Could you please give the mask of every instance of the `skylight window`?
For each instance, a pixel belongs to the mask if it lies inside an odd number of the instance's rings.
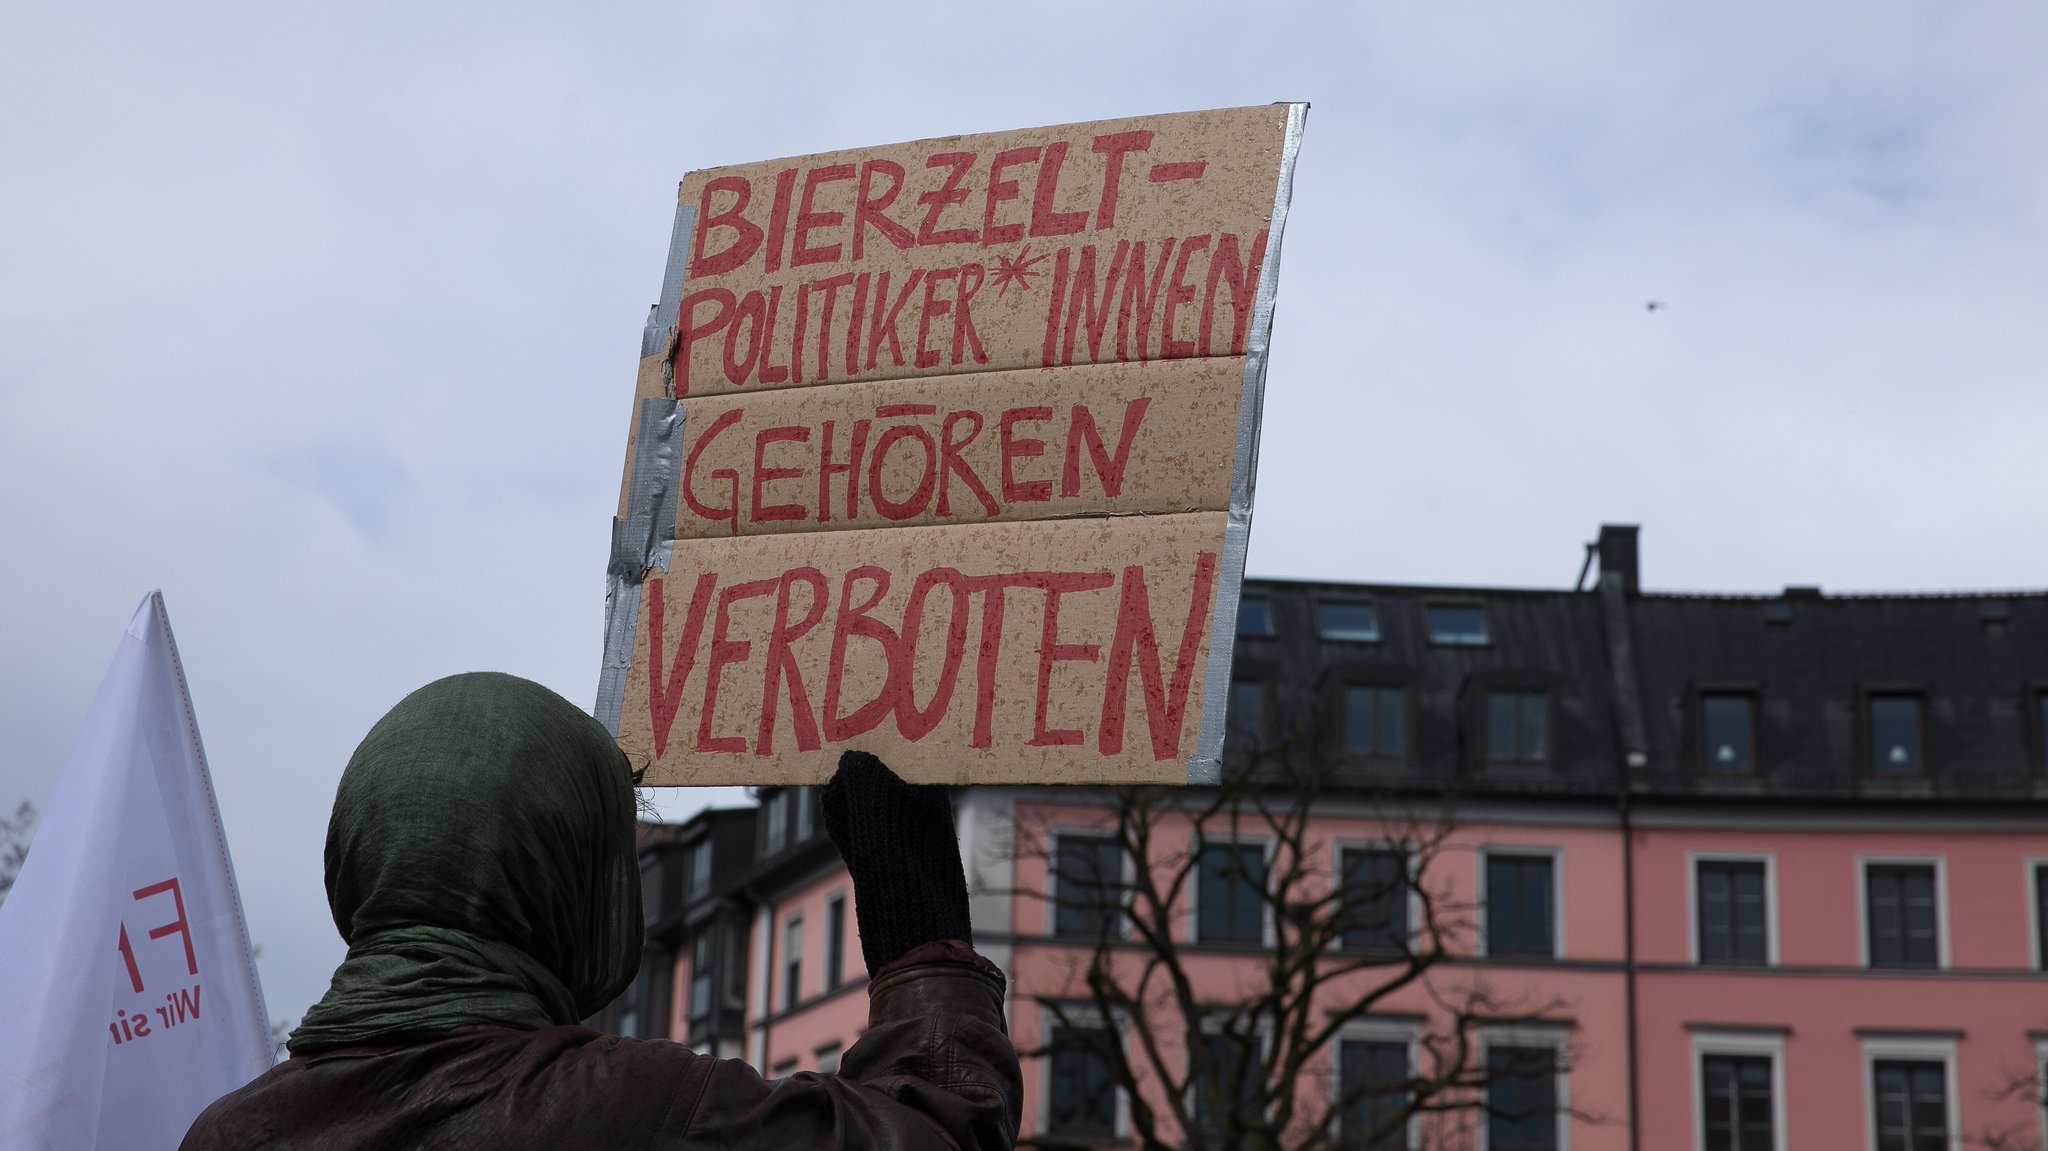
[[[1489,642],[1488,623],[1484,607],[1478,604],[1464,603],[1440,603],[1427,605],[1428,628],[1430,643],[1446,645],[1481,646]]]
[[[1318,603],[1318,624],[1321,637],[1326,640],[1361,642],[1377,642],[1381,637],[1379,622],[1375,605],[1362,602],[1324,601]]]

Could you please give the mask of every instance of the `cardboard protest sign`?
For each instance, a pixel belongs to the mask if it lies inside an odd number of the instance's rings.
[[[840,749],[868,749],[908,779],[953,782],[1176,782],[1214,779],[1222,737],[1280,242],[1305,105],[1274,105],[964,136],[701,171],[682,181],[667,276],[643,344],[610,571],[605,662],[598,711],[652,784],[808,783],[829,778]]]

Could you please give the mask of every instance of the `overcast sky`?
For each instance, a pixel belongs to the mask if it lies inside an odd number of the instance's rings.
[[[491,667],[533,677],[589,706],[599,671],[604,569],[642,323],[660,285],[677,180],[691,168],[962,132],[1291,99],[1312,102],[1285,244],[1249,572],[1256,575],[1551,587],[1569,585],[1600,522],[1642,523],[1645,581],[1653,590],[1944,589],[2048,585],[2048,289],[2048,7],[2035,0],[1340,5],[1056,2],[998,5],[109,4],[15,0],[0,18],[0,809],[45,798],[133,607],[161,586],[177,630],[274,1016],[302,1015],[342,953],[320,890],[320,847],[336,777],[359,736],[406,691],[446,673]],[[676,792],[663,805],[681,814],[706,796]]]

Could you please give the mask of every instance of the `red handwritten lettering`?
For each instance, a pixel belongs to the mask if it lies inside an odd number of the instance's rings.
[[[757,433],[755,440],[751,511],[751,522],[766,522],[802,520],[806,513],[804,506],[797,503],[763,505],[763,491],[766,484],[775,480],[799,477],[805,473],[803,467],[769,467],[763,463],[767,445],[778,442],[809,443],[810,427],[798,425],[767,428]]]
[[[963,185],[966,176],[978,157],[971,152],[937,153],[927,158],[926,168],[950,168],[940,188],[919,195],[917,202],[927,208],[916,237],[919,245],[933,245],[974,242],[977,238],[973,228],[938,229],[939,216],[947,207],[963,203],[970,197],[970,190]]]
[[[1103,572],[1033,573],[1034,583],[1046,592],[1046,601],[1043,613],[1036,688],[1033,733],[1026,742],[1028,746],[1068,746],[1082,744],[1083,734],[1079,729],[1052,729],[1047,726],[1053,666],[1061,661],[1094,661],[1100,658],[1100,645],[1061,643],[1057,637],[1061,595],[1106,588],[1114,582],[1113,573]]]
[[[814,196],[820,184],[853,178],[855,170],[852,164],[836,164],[812,169],[806,173],[796,217],[791,265],[796,267],[839,260],[842,248],[839,242],[812,247],[808,244],[811,230],[839,226],[845,218],[842,212],[817,212],[813,210]]]
[[[1091,144],[1092,151],[1107,158],[1101,193],[1096,214],[1096,231],[1105,231],[1114,227],[1124,159],[1130,154],[1148,150],[1152,141],[1152,132],[1141,130],[1095,136]]]
[[[835,742],[845,741],[874,728],[895,707],[894,668],[899,664],[896,633],[870,615],[886,594],[890,584],[889,571],[878,566],[864,565],[848,570],[842,583],[827,666],[827,678],[823,706],[824,737]],[[891,671],[874,698],[844,718],[839,713],[848,641],[856,635],[880,644]],[[860,607],[851,607],[854,584],[865,580],[873,585],[873,593]]]
[[[1070,145],[1063,140],[1046,146],[1034,191],[1030,234],[1033,238],[1062,236],[1081,232],[1086,226],[1089,214],[1085,211],[1058,212],[1054,210],[1061,170]]]
[[[905,611],[899,643],[904,655],[900,668],[905,680],[896,695],[895,713],[898,730],[906,738],[916,742],[931,732],[946,715],[964,656],[969,602],[969,583],[955,568],[939,567],[922,572],[913,583]],[[927,596],[934,588],[944,585],[953,604],[944,640],[943,657],[930,704],[921,709],[917,707],[914,686],[909,678],[915,666],[911,656],[918,648]]]
[[[664,755],[683,690],[694,663],[717,576],[707,572],[698,576],[685,617],[683,633],[675,649],[673,675],[664,677],[664,620],[666,615],[663,578],[655,577],[648,581],[643,607],[648,619],[649,657],[650,716],[656,756]]]
[[[904,186],[905,172],[901,165],[889,160],[867,160],[861,166],[852,241],[852,259],[857,262],[864,258],[866,229],[872,227],[899,250],[908,249],[917,241],[906,227],[887,216],[885,211],[897,198]],[[885,193],[873,194],[874,178],[878,173],[887,176],[891,182]]]
[[[751,183],[741,176],[719,176],[707,181],[697,210],[694,231],[693,257],[689,274],[691,279],[700,279],[726,273],[743,266],[760,246],[763,236],[761,228],[745,218],[744,214],[751,196]],[[706,251],[713,229],[730,228],[735,233],[733,241],[715,253]],[[714,199],[720,192],[733,196],[732,204],[721,211],[713,208]]]
[[[1006,169],[1039,158],[1041,148],[1035,145],[1010,149],[997,153],[993,159],[984,199],[983,229],[981,242],[984,246],[1013,243],[1023,239],[1026,226],[1021,222],[996,224],[998,204],[1019,198],[1019,185],[1016,180],[1003,178]]]
[[[736,470],[731,468],[713,469],[709,474],[713,481],[725,481],[731,486],[727,504],[723,508],[707,504],[697,497],[695,478],[699,458],[720,434],[744,418],[743,408],[733,408],[722,414],[694,441],[686,457],[681,493],[687,507],[698,516],[714,521],[730,521],[732,535],[739,534],[737,512],[739,501],[739,478]]]
[[[771,578],[728,586],[720,592],[706,664],[706,681],[695,750],[702,752],[744,752],[747,744],[743,736],[714,737],[712,731],[722,670],[726,666],[745,660],[751,652],[751,641],[729,639],[730,609],[734,603],[767,595],[775,591],[781,583],[780,579]]]
[[[1135,663],[1140,674],[1155,760],[1171,759],[1179,752],[1181,727],[1201,638],[1207,626],[1217,560],[1215,552],[1199,552],[1193,578],[1191,604],[1170,682],[1162,671],[1142,565],[1125,567],[1117,626],[1108,660],[1108,676],[1098,731],[1098,749],[1105,756],[1122,752],[1130,670]]]
[[[778,582],[774,621],[770,630],[760,719],[754,753],[763,756],[771,754],[779,687],[786,681],[791,705],[790,713],[799,751],[815,751],[821,746],[817,724],[792,645],[822,619],[830,597],[822,572],[809,566],[787,570]],[[791,588],[800,581],[810,590],[810,606],[800,623],[789,623]]]
[[[1105,496],[1114,499],[1120,494],[1132,446],[1151,398],[1142,396],[1127,402],[1116,449],[1113,455],[1106,451],[1090,409],[1082,404],[1072,405],[1060,493],[1062,497],[1071,498],[1080,494],[1080,451],[1086,445]]]
[[[765,271],[772,273],[780,269],[790,212],[790,205],[797,169],[791,168],[777,173],[765,245]]]
[[[1031,406],[1006,409],[999,418],[998,429],[1002,497],[1007,502],[1042,502],[1051,499],[1052,485],[1050,480],[1020,482],[1014,478],[1013,463],[1016,459],[1038,457],[1044,454],[1044,440],[1015,436],[1014,429],[1018,423],[1047,421],[1051,418],[1051,408],[1043,406]]]

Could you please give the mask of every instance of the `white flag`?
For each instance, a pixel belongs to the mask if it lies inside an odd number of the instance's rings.
[[[48,803],[26,861],[0,915],[0,1149],[174,1149],[203,1107],[264,1071],[273,1061],[268,1025],[231,864],[188,692],[160,593],[153,593],[137,608]]]

